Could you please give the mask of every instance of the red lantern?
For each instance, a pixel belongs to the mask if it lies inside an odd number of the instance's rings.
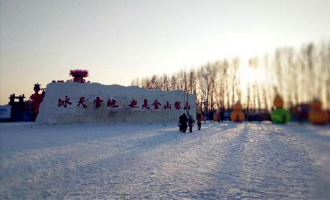
[[[70,76],[71,76],[75,77],[73,78],[73,82],[85,83],[85,79],[84,78],[89,76],[87,75],[89,75],[87,70],[70,70]]]

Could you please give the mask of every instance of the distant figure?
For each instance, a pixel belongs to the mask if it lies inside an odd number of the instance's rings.
[[[186,115],[185,114],[184,112],[183,115],[180,116],[179,120],[180,132],[181,132],[185,133],[187,128],[187,123],[188,119]]]
[[[213,122],[213,111],[210,111],[209,115],[209,119],[212,124]]]
[[[224,117],[224,111],[220,111],[220,119],[221,123],[223,123]]]
[[[204,120],[203,118],[204,122],[205,124],[208,119],[209,114],[206,109],[203,114],[204,118]]]
[[[201,130],[201,124],[202,118],[201,114],[198,114],[197,116],[197,120],[198,130]]]
[[[192,115],[189,115],[188,121],[189,131],[190,132],[192,132],[193,123],[195,122]]]

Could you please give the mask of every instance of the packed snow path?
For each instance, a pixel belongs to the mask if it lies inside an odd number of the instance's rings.
[[[247,123],[203,124],[201,132],[193,129],[193,133],[181,134],[176,125],[114,125],[98,124],[42,126],[29,123],[15,123],[11,124],[0,124],[1,149],[1,176],[0,199],[330,199],[330,127],[315,127],[308,125],[294,125],[280,126],[267,123],[256,124]]]

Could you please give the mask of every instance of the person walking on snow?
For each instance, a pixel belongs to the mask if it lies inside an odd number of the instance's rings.
[[[213,115],[214,117],[212,109],[209,113],[209,119],[212,124],[213,122]]]
[[[186,115],[185,114],[184,112],[183,115],[182,114],[179,118],[179,121],[180,131],[184,133],[186,132],[187,127],[187,123],[188,119]]]
[[[196,121],[193,119],[193,116],[188,114],[189,117],[188,120],[189,132],[192,132],[193,123]]]
[[[197,116],[197,120],[198,130],[201,130],[201,124],[202,118],[201,114],[198,114]]]
[[[221,108],[220,111],[220,115],[218,116],[219,120],[219,124],[220,122],[221,120],[221,123],[223,123],[224,117],[224,112]]]

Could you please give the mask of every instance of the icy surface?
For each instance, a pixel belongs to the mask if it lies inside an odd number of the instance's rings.
[[[133,125],[85,124],[47,126],[28,123],[15,123],[11,124],[0,124],[1,145],[0,149],[1,161],[0,172],[1,178],[0,199],[330,199],[330,127],[315,127],[308,125],[294,125],[280,126],[267,123],[256,124],[247,123],[203,124],[201,132],[193,129],[193,133],[181,134],[175,124]]]

